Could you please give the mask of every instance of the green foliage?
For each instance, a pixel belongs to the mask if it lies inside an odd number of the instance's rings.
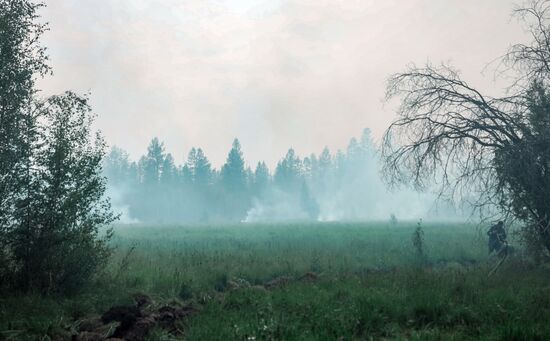
[[[16,273],[19,288],[49,292],[59,290],[67,292],[76,290],[92,276],[99,265],[104,264],[109,254],[108,242],[109,232],[101,237],[98,230],[99,226],[111,223],[115,218],[111,212],[109,202],[103,198],[105,187],[105,180],[102,175],[101,162],[105,147],[103,140],[98,134],[93,142],[90,131],[92,120],[86,98],[68,92],[63,95],[51,97],[46,104],[42,123],[43,139],[35,152],[33,166],[39,170],[30,181],[30,185],[36,184],[34,190],[28,194],[23,208],[14,216],[21,223],[9,233],[12,261],[17,264]]]
[[[37,119],[35,111],[37,109],[32,100],[35,90],[34,86],[37,79],[47,74],[50,70],[45,53],[45,49],[40,43],[40,38],[47,28],[45,24],[37,23],[38,16],[37,12],[44,4],[25,0],[0,0],[0,152],[0,277],[5,278],[11,277],[10,273],[16,265],[10,260],[9,247],[10,242],[8,235],[18,223],[12,216],[26,204],[30,189],[29,181],[31,170],[30,160],[32,156],[32,146],[36,141],[38,132],[36,130]]]
[[[22,0],[0,1],[0,45],[2,53],[0,60],[0,152],[0,270],[2,285],[21,290],[35,290],[42,292],[64,291],[69,292],[77,289],[89,280],[98,267],[106,261],[109,251],[107,244],[109,233],[99,235],[98,226],[111,223],[114,219],[108,201],[103,198],[105,190],[105,180],[102,174],[101,161],[104,154],[105,144],[99,135],[92,137],[91,126],[93,117],[86,97],[79,96],[71,92],[41,100],[36,98],[35,80],[49,72],[45,50],[39,43],[46,26],[38,22],[37,10],[44,5]]]
[[[524,241],[528,242],[529,250],[538,258],[544,256],[548,257],[550,248],[550,201],[547,194],[550,190],[550,173],[546,170],[550,164],[550,95],[546,86],[541,81],[534,81],[525,96],[525,106],[529,109],[523,132],[523,138],[498,151],[495,158],[495,163],[499,180],[500,190],[505,193],[516,217],[524,221],[526,225],[523,231]]]

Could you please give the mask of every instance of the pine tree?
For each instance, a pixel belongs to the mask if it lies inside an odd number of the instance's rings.
[[[220,183],[222,187],[224,200],[221,210],[221,216],[233,221],[239,221],[243,219],[249,207],[249,201],[250,201],[247,183],[247,174],[245,168],[245,164],[240,144],[238,139],[234,139],[231,150],[228,154],[226,162],[221,169],[220,178]]]
[[[192,171],[189,165],[188,164],[184,164],[181,168],[180,173],[181,178],[184,187],[191,187],[193,183],[193,176]]]
[[[161,169],[162,171],[160,177],[160,183],[165,186],[176,187],[177,183],[176,184],[177,174],[177,169],[172,156],[169,152],[164,158],[162,162]]]
[[[275,183],[282,189],[289,192],[294,192],[299,191],[301,182],[300,183],[300,179],[302,174],[302,163],[299,157],[296,156],[294,151],[291,147],[287,153],[284,159],[280,161],[277,165],[275,172],[274,179]]]
[[[110,151],[105,157],[103,163],[104,173],[112,184],[118,184],[127,183],[132,180],[132,166],[129,157],[128,153],[120,148],[113,146]]]
[[[210,163],[201,148],[197,148],[193,156],[191,168],[193,176],[193,182],[196,187],[202,190],[206,190],[211,184],[213,174]]]
[[[245,166],[240,144],[238,139],[234,139],[233,143],[226,162],[222,168],[221,175],[222,184],[227,191],[231,193],[241,194],[246,191],[246,179]]]
[[[142,181],[144,184],[153,186],[159,183],[162,171],[162,166],[164,162],[165,155],[164,150],[164,144],[162,143],[155,136],[151,141],[147,149],[147,153],[140,161],[140,166],[142,174]]]
[[[261,196],[265,193],[267,189],[270,184],[270,175],[269,170],[265,163],[266,162],[258,162],[254,173],[254,177],[253,194],[257,196]]]

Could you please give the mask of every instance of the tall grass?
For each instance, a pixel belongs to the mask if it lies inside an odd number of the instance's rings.
[[[107,269],[79,294],[71,297],[43,297],[30,295],[0,298],[0,338],[19,340],[66,335],[83,317],[102,312],[113,304],[130,303],[132,294],[143,291],[158,301],[177,299],[194,301],[203,306],[200,313],[185,323],[186,338],[191,340],[230,339],[366,339],[371,338],[446,339],[533,339],[550,335],[544,321],[549,317],[550,301],[547,283],[550,277],[545,270],[530,268],[511,259],[494,277],[486,277],[489,265],[484,234],[471,224],[422,223],[423,268],[418,266],[418,249],[411,240],[417,226],[416,222],[384,223],[350,223],[268,225],[246,224],[227,226],[169,226],[117,225],[112,243],[116,251]],[[257,286],[280,276],[297,278],[309,271],[320,275],[314,282],[297,281],[270,291]],[[150,339],[166,339],[168,334],[155,330]],[[228,290],[234,282],[251,284],[236,290]]]
[[[169,296],[174,295],[180,290],[182,282],[196,290],[206,289],[212,286],[220,275],[242,278],[252,283],[261,283],[279,275],[298,275],[310,271],[342,275],[366,273],[373,270],[397,267],[407,267],[415,263],[415,250],[411,244],[411,235],[417,224],[413,222],[390,227],[380,223],[333,223],[315,224],[261,225],[207,226],[120,226],[116,228],[113,242],[117,251],[111,265],[110,272],[117,272],[124,260],[129,249],[135,247],[134,251],[130,256],[130,263],[116,281],[118,286]],[[435,263],[451,261],[466,262],[480,262],[486,258],[484,242],[478,235],[475,227],[463,224],[424,224],[424,251],[428,260]]]

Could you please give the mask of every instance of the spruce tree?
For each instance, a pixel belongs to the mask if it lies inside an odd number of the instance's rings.
[[[210,186],[213,174],[210,163],[201,148],[198,148],[194,158],[194,162],[192,166],[193,174],[193,178],[195,186],[200,189],[206,191],[208,186]]]
[[[238,139],[234,139],[233,143],[226,162],[222,168],[221,173],[221,183],[223,187],[225,198],[221,214],[229,220],[238,221],[244,218],[249,206],[249,198],[247,188],[247,176],[245,168],[245,164],[240,144]]]
[[[265,193],[268,188],[270,184],[270,175],[269,170],[265,162],[258,162],[254,174],[254,179],[253,194],[260,197]]]
[[[226,162],[222,168],[221,172],[222,182],[225,189],[230,193],[241,194],[246,190],[246,179],[245,166],[240,144],[239,139],[234,139],[233,143]]]

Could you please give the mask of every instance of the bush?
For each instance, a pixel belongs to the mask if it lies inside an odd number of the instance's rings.
[[[68,92],[61,96],[55,96],[48,99],[39,128],[42,132],[43,139],[35,147],[30,163],[37,170],[28,181],[32,189],[25,194],[24,203],[20,205],[14,216],[16,223],[9,235],[11,243],[11,256],[16,266],[14,270],[17,286],[25,290],[36,290],[48,293],[55,291],[67,292],[74,291],[92,277],[98,267],[105,262],[110,253],[108,243],[111,233],[100,235],[99,227],[110,223],[116,218],[111,211],[109,201],[104,198],[105,188],[105,180],[101,172],[101,162],[105,148],[103,140],[98,136],[92,141],[90,130],[92,122],[91,111],[86,98]]]

